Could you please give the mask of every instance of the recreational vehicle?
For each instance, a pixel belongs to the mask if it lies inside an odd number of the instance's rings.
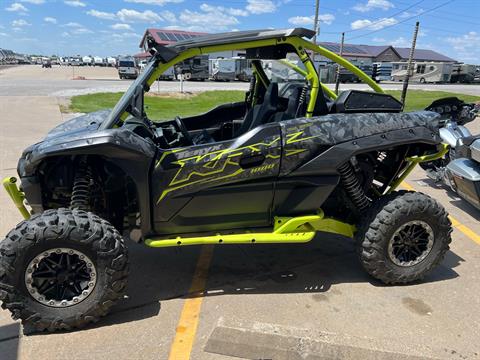
[[[175,80],[175,73],[173,65],[172,67],[168,68],[164,73],[159,76],[158,80],[166,80],[170,81]]]
[[[452,73],[450,82],[453,83],[470,83],[474,82],[476,74],[477,69],[477,65],[459,64],[454,64],[452,67]]]
[[[250,61],[243,57],[234,57],[235,61],[235,75],[236,79],[240,81],[249,82],[253,76],[253,72],[251,68],[251,64]]]
[[[116,67],[117,62],[115,58],[111,57],[107,57],[106,59],[106,63],[108,67]]]
[[[82,59],[82,66],[91,66],[93,62],[93,61],[92,57],[88,56],[83,56]]]
[[[215,81],[234,81],[236,78],[236,59],[230,59],[218,58],[216,59],[211,59],[211,78]]]
[[[430,83],[443,83],[450,82],[452,72],[453,64],[449,63],[431,62],[418,62],[413,65],[413,70],[409,82]],[[404,81],[407,74],[408,62],[393,62],[392,75],[392,81]]]
[[[94,66],[105,66],[105,63],[103,58],[101,57],[96,56],[94,57],[93,58],[93,62]]]
[[[181,77],[185,80],[190,80],[205,81],[209,76],[209,59],[208,55],[201,55],[186,60],[174,66],[177,77]]]
[[[392,63],[386,62],[380,62],[378,63],[373,63],[373,73],[372,78],[377,82],[385,81],[389,81],[391,80],[392,72]]]

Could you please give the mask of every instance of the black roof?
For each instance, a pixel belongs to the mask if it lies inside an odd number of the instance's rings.
[[[275,39],[283,37],[296,36],[310,39],[316,34],[313,30],[302,28],[296,28],[292,29],[275,30],[269,29],[258,30],[240,31],[214,34],[196,37],[188,40],[180,41],[168,46],[174,50],[181,51],[191,48],[216,45],[220,45],[243,42],[250,41],[270,39]]]

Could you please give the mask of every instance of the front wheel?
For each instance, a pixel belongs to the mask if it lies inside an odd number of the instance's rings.
[[[372,206],[363,220],[356,235],[359,257],[364,268],[369,274],[387,284],[407,283],[421,279],[442,261],[451,241],[451,223],[445,210],[437,201],[422,193],[402,191],[390,194],[378,200]]]
[[[126,288],[128,269],[127,250],[122,238],[116,229],[106,221],[93,214],[78,210],[58,209],[47,211],[21,223],[0,243],[0,297],[2,308],[10,310],[14,319],[21,319],[22,323],[38,331],[68,330],[82,327],[106,315],[115,302],[122,297]]]

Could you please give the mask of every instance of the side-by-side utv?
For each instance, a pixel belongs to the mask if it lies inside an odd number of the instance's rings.
[[[451,228],[446,211],[438,202],[424,194],[397,190],[403,180],[417,163],[434,160],[443,156],[447,150],[440,141],[438,113],[426,111],[404,113],[402,104],[382,90],[373,80],[344,59],[308,41],[314,34],[311,30],[298,29],[245,31],[211,35],[162,46],[149,39],[151,61],[112,110],[93,113],[67,121],[50,131],[42,141],[27,148],[18,162],[19,188],[16,178],[5,178],[4,185],[25,219],[12,230],[0,244],[0,298],[3,308],[10,310],[14,317],[39,330],[55,330],[81,327],[104,316],[126,290],[128,270],[127,250],[124,237],[153,248],[208,244],[226,245],[230,244],[303,243],[311,241],[317,235],[338,234],[355,239],[361,264],[370,275],[388,284],[408,283],[422,278],[440,262],[449,247]],[[144,95],[166,69],[192,57],[228,50],[244,50],[254,75],[244,101],[220,105],[206,113],[158,122],[145,114]],[[338,96],[321,83],[312,60],[312,54],[319,54],[336,62],[372,87],[374,92],[346,90]],[[278,61],[302,75],[301,80],[289,81],[267,76],[262,65],[264,61]],[[300,61],[291,62],[294,53]]]

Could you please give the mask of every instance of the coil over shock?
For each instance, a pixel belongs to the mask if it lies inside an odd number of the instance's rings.
[[[341,177],[341,181],[347,193],[359,211],[362,212],[369,207],[369,201],[364,192],[358,179],[354,173],[352,166],[349,161],[338,168],[338,172],[340,173]]]
[[[90,189],[92,177],[91,170],[87,163],[86,158],[82,158],[79,163],[75,175],[70,205],[70,209],[78,209],[86,211],[89,211]]]
[[[304,115],[303,113],[304,107],[306,103],[308,91],[309,91],[309,87],[306,85],[304,86],[303,86],[299,97],[298,106],[297,108],[295,117],[298,117]]]

